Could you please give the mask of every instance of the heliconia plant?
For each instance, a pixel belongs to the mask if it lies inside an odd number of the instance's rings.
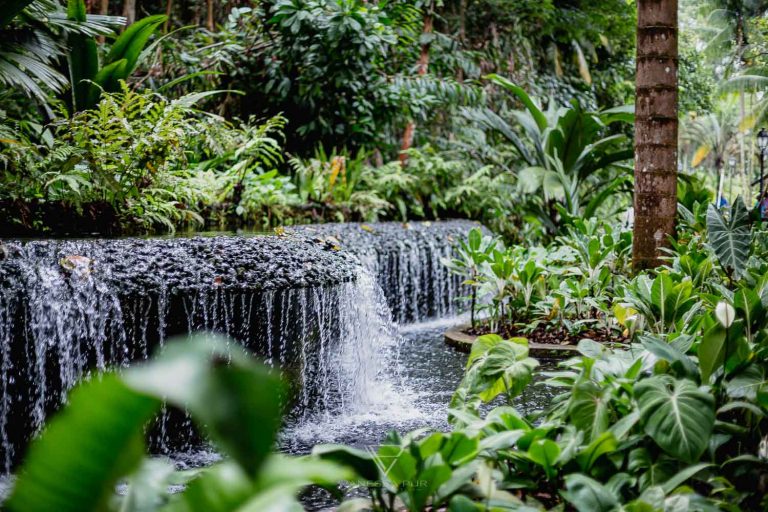
[[[72,92],[72,113],[91,108],[97,104],[103,92],[118,92],[120,88],[120,81],[126,81],[134,71],[149,39],[158,27],[168,19],[165,15],[156,15],[144,18],[133,23],[116,39],[104,61],[100,63],[95,38],[81,34],[70,35],[70,51],[68,59]],[[86,9],[84,0],[68,0],[67,16],[71,21],[86,22]]]

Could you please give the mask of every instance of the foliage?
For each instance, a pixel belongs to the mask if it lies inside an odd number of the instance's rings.
[[[630,233],[614,229],[609,225],[593,219],[587,221],[575,221],[568,234],[560,237],[549,247],[518,247],[505,248],[501,240],[483,236],[477,228],[471,231],[467,242],[462,242],[457,257],[442,262],[453,272],[462,276],[465,283],[471,285],[470,307],[473,321],[479,311],[486,315],[485,323],[491,332],[504,333],[511,329],[521,333],[534,330],[540,326],[555,326],[573,334],[595,328],[606,330],[618,329],[618,324],[612,318],[610,297],[625,283],[622,276],[628,267],[628,253],[631,246]]]
[[[497,75],[490,75],[490,80],[512,94],[526,109],[510,112],[514,125],[489,109],[465,111],[470,116],[487,129],[500,133],[516,150],[526,166],[517,172],[518,192],[529,198],[526,207],[550,233],[556,233],[562,216],[568,219],[582,215],[587,218],[593,216],[608,198],[624,188],[627,182],[626,171],[620,164],[632,157],[632,151],[626,148],[626,137],[620,134],[608,135],[606,130],[613,122],[631,122],[633,116],[627,108],[612,109],[599,113],[587,113],[574,101],[567,107],[559,107],[554,100],[550,100],[546,111],[519,86]],[[524,136],[514,129],[518,124]]]
[[[489,261],[491,255],[499,241],[483,235],[482,230],[478,228],[472,228],[469,233],[467,241],[460,241],[456,257],[449,259],[445,258],[440,261],[453,273],[462,276],[463,280],[462,284],[467,285],[471,288],[470,306],[471,324],[472,329],[476,328],[476,314],[478,289],[482,283],[480,278],[483,264]]]
[[[152,93],[136,93],[124,86],[122,93],[104,95],[95,109],[84,111],[52,126],[53,137],[48,144],[33,144],[17,134],[19,140],[9,147],[24,146],[24,151],[8,153],[4,166],[7,183],[14,185],[4,189],[0,198],[16,199],[32,196],[51,203],[61,203],[79,209],[95,203],[105,203],[113,207],[120,223],[127,229],[152,230],[159,226],[171,231],[181,225],[203,225],[210,210],[225,208],[235,215],[271,218],[278,206],[291,203],[290,184],[272,171],[282,158],[278,134],[284,125],[282,117],[260,124],[231,126],[214,116],[197,113],[192,105],[206,95],[192,94],[173,101]]]
[[[506,405],[481,414],[480,404],[500,395],[512,399],[530,380],[534,363],[526,363],[525,339],[506,341],[497,336],[480,337],[473,348],[465,377],[452,400],[453,435],[462,434],[478,442],[480,453],[464,466],[472,475],[456,496],[434,493],[430,507],[461,503],[469,510],[479,510],[487,499],[510,500],[521,508],[520,496],[531,509],[543,510],[564,501],[579,510],[612,510],[621,505],[630,510],[678,505],[693,510],[750,510],[764,506],[763,491],[752,486],[754,472],[766,473],[761,447],[767,403],[760,399],[763,387],[768,389],[763,342],[768,334],[765,314],[766,251],[751,235],[747,210],[739,200],[726,216],[710,208],[708,225],[693,222],[707,232],[686,231],[687,244],[678,243],[667,267],[653,274],[643,274],[608,289],[609,296],[624,288],[624,297],[615,304],[616,320],[631,328],[636,344],[628,350],[615,351],[588,340],[579,343],[580,356],[565,363],[561,372],[548,372],[548,384],[565,390],[540,417],[522,418]],[[586,224],[562,238],[549,252],[572,250],[579,254],[578,273],[596,280],[585,297],[594,300],[600,295],[600,260],[626,251],[611,236],[602,242],[593,225]],[[504,253],[511,259],[521,251],[483,245],[478,231],[456,261],[449,263],[454,271],[476,273],[479,265],[496,266],[495,279],[513,275],[515,266],[498,256]],[[741,243],[747,249],[731,253]],[[506,492],[518,488],[516,497]],[[549,264],[546,271],[557,273]]]
[[[538,362],[528,356],[528,347],[526,338],[514,338],[510,340],[504,340],[497,335],[480,336],[474,343],[466,366],[467,370],[452,399],[451,406],[455,408],[469,409],[477,414],[479,403],[488,403],[503,394],[509,401],[519,395],[531,381],[532,373]]]
[[[297,507],[296,493],[308,484],[326,486],[351,477],[351,473],[332,463],[319,461],[310,457],[294,458],[271,454],[280,419],[280,381],[233,345],[220,340],[198,338],[170,343],[153,362],[124,371],[121,375],[108,373],[81,385],[72,392],[68,406],[54,419],[32,446],[5,506],[10,511],[45,510],[198,511],[265,510],[285,510]],[[151,419],[160,413],[164,402],[188,411],[198,426],[227,456],[225,461],[191,474],[176,474],[168,461],[146,457],[142,431]],[[121,496],[115,493],[116,483],[127,478],[128,492]],[[185,491],[174,494],[167,492],[170,482],[184,483]],[[72,475],[66,486],[57,485],[62,474]]]
[[[48,91],[58,95],[65,92],[68,81],[58,68],[58,61],[67,51],[64,38],[88,38],[97,35],[101,36],[112,33],[112,28],[123,23],[123,19],[84,14],[74,24],[58,1],[38,0],[35,1],[15,1],[4,7],[0,20],[0,64],[0,84],[10,88],[17,88],[26,95],[32,97],[40,104],[47,108],[49,101]]]
[[[578,345],[579,355],[560,364],[560,370],[544,372],[546,386],[563,390],[544,411],[523,417],[509,403],[531,380],[536,361],[527,357],[527,340],[482,335],[474,344],[464,377],[451,402],[452,436],[465,436],[469,455],[460,466],[448,468],[443,476],[429,475],[430,500],[419,502],[423,510],[446,507],[450,510],[489,510],[492,502],[512,510],[558,510],[565,506],[583,510],[754,510],[766,507],[763,480],[766,474],[764,430],[768,411],[765,344],[768,339],[768,293],[768,250],[747,231],[748,257],[740,274],[733,272],[731,256],[721,254],[721,244],[711,242],[729,231],[727,219],[734,219],[734,230],[742,230],[746,208],[738,203],[707,233],[686,228],[666,266],[656,271],[641,273],[631,281],[622,276],[608,294],[616,297],[616,320],[632,328],[633,345],[616,350],[585,338]],[[595,263],[604,252],[597,247],[596,223],[560,238],[550,252],[587,245]],[[494,257],[484,253],[475,232],[472,245],[478,262],[494,264]],[[418,447],[430,438],[416,431],[399,446]],[[376,497],[373,502],[374,510],[395,510],[391,503]],[[457,270],[471,268],[469,253],[451,267]],[[405,488],[383,485],[384,490],[394,497]],[[587,258],[577,262],[582,276],[590,268]],[[621,245],[611,246],[607,240],[608,254],[625,251]],[[454,478],[462,484],[458,487],[441,484]],[[595,301],[598,292],[593,289],[585,296]],[[379,480],[386,483],[386,471],[380,470]],[[495,408],[480,407],[490,400]]]
[[[100,67],[97,44],[93,37],[81,34],[70,35],[68,61],[72,95],[71,107],[73,112],[81,111],[95,106],[102,92],[119,92],[120,83],[126,81],[133,73],[149,39],[157,28],[167,20],[165,16],[158,15],[145,18],[130,25],[113,43],[110,51]],[[83,23],[87,20],[85,0],[68,0],[67,16],[71,22]]]
[[[375,219],[391,207],[389,203],[378,195],[375,188],[367,186],[366,176],[378,172],[366,165],[367,154],[360,150],[353,158],[344,151],[328,155],[320,148],[313,159],[306,161],[294,158],[291,162],[298,192],[303,203],[311,206],[316,205],[320,208],[331,210],[327,217],[332,220]]]
[[[734,205],[730,210],[730,214],[727,220],[721,212],[710,204],[707,212],[707,231],[709,242],[714,253],[718,259],[723,269],[731,276],[737,278],[741,276],[746,269],[751,243],[751,234],[749,214],[742,200],[738,198]]]

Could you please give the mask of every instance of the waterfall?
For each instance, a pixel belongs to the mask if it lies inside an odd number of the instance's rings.
[[[457,315],[464,309],[457,300],[468,293],[460,277],[451,273],[440,260],[453,257],[458,241],[464,238],[472,227],[483,227],[471,221],[454,220],[438,222],[386,223],[360,224],[348,223],[301,226],[293,228],[293,232],[307,236],[315,236],[316,240],[336,244],[357,256],[365,267],[374,275],[383,290],[394,319],[400,325]]]
[[[381,354],[396,342],[396,332],[382,293],[374,278],[355,260],[304,241],[272,238],[267,244],[272,257],[264,257],[259,281],[229,287],[217,277],[228,270],[222,267],[212,274],[201,272],[190,248],[209,243],[224,248],[250,246],[254,259],[264,252],[264,241],[233,237],[229,240],[209,239],[192,244],[171,240],[132,241],[120,249],[120,241],[37,242],[10,245],[14,256],[0,263],[0,451],[5,471],[10,471],[27,440],[44,425],[45,419],[65,402],[67,391],[90,372],[128,365],[146,359],[170,337],[201,331],[222,333],[288,376],[293,391],[286,399],[293,405],[291,415],[299,417],[322,411],[340,414],[363,406],[375,392]],[[198,441],[188,417],[164,416],[153,431],[153,446],[160,451],[177,451]],[[302,283],[301,287],[263,288],[264,283]],[[135,258],[136,252],[120,252],[138,247],[146,254],[155,253],[154,259]],[[175,274],[183,265],[193,269],[197,276]],[[337,271],[317,272],[318,266],[333,265]],[[290,254],[290,261],[282,259],[281,254]],[[295,258],[304,251],[307,258]]]
[[[451,274],[441,261],[444,258],[451,258],[455,253],[452,245],[439,244],[434,240],[427,239],[419,243],[398,241],[391,251],[381,252],[370,250],[360,259],[368,270],[375,275],[385,293],[394,319],[401,325],[449,316],[454,316],[460,312],[461,308],[457,302],[458,292],[462,287],[460,277]]]
[[[322,425],[322,419],[337,420],[405,399],[397,385],[400,336],[395,325],[456,314],[462,283],[445,269],[440,259],[452,256],[454,242],[468,231],[470,222],[405,225],[395,223],[321,226],[328,233],[336,233],[344,250],[327,237],[313,239],[308,227],[288,237],[267,236],[235,237],[6,242],[0,256],[0,320],[0,462],[7,473],[13,468],[30,438],[43,427],[46,418],[65,403],[68,389],[97,370],[123,367],[148,358],[170,338],[200,331],[222,333],[285,375],[292,388],[284,400],[291,404],[289,418],[293,423]],[[153,449],[163,452],[185,450],[200,442],[189,419],[178,411],[168,411],[152,428],[150,439]]]

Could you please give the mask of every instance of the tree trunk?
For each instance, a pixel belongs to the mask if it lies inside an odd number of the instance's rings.
[[[164,33],[168,33],[170,29],[171,23],[171,17],[173,9],[173,0],[166,0],[166,11],[165,13],[167,18],[164,24]]]
[[[459,19],[459,26],[458,39],[461,45],[462,50],[466,50],[468,46],[467,44],[466,31],[466,20],[467,0],[460,0],[459,5],[459,11],[458,15]],[[463,82],[464,76],[463,68],[460,65],[457,70],[457,82]]]
[[[411,119],[407,125],[404,133],[401,147],[401,151],[399,159],[402,166],[406,165],[408,157],[406,151],[411,148],[414,139],[415,131],[415,122]],[[429,64],[429,55],[430,45],[429,41],[425,41],[422,45],[417,70],[418,76],[423,76],[427,73]],[[425,13],[424,20],[423,35],[428,35],[432,33],[433,29],[433,17],[431,11]]]
[[[635,170],[633,267],[636,271],[657,266],[661,263],[661,249],[668,245],[668,237],[674,233],[677,204],[676,194],[678,153],[677,74],[678,69],[677,0],[638,0],[635,147]]]
[[[136,0],[125,0],[124,5],[123,11],[123,15],[127,21],[126,26],[131,25],[135,21],[136,17]]]
[[[109,0],[100,0],[100,3],[99,14],[104,15],[108,15],[109,13]]]
[[[207,0],[206,5],[207,3],[207,20],[206,25],[208,30],[212,32],[215,27],[214,12],[214,0]]]

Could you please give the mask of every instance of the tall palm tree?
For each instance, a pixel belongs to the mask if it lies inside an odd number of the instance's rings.
[[[675,230],[678,139],[677,89],[678,53],[678,31],[677,0],[638,0],[638,9],[635,141],[635,173],[633,265],[636,271],[660,265],[661,249],[668,244],[668,238]]]

